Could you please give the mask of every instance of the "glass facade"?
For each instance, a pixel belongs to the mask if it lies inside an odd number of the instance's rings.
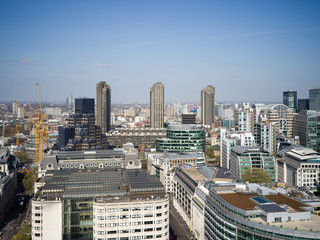
[[[203,129],[199,127],[191,127],[193,128],[187,127],[178,126],[176,127],[168,127],[166,134],[167,138],[159,139],[156,140],[156,150],[160,152],[175,152],[182,153],[180,152],[199,151],[205,151],[205,134]]]
[[[210,189],[209,195],[206,200],[205,215],[205,240],[217,240],[236,239],[245,240],[249,239],[254,240],[289,239],[318,239],[317,233],[307,232],[300,232],[298,231],[274,227],[260,224],[250,221],[233,207],[224,202],[224,201]]]
[[[81,239],[86,240],[93,239],[93,215],[92,208],[93,204],[92,199],[67,199],[63,201],[63,240],[77,239]]]

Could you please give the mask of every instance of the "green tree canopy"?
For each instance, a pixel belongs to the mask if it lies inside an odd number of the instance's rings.
[[[214,153],[214,149],[212,146],[208,148],[206,152],[207,157],[212,158],[216,157],[215,156]]]
[[[272,182],[272,178],[271,177],[266,171],[262,169],[254,168],[252,170],[249,168],[245,170],[245,171],[242,175],[241,179],[244,181],[246,181],[252,183],[268,183]]]
[[[17,152],[17,156],[20,161],[20,162],[25,163],[29,160],[29,156],[27,152],[21,150]]]
[[[36,181],[37,177],[37,168],[34,168],[32,169],[24,175],[24,177],[22,181],[25,192],[26,191],[30,194],[32,194],[34,186],[34,182]]]
[[[15,239],[18,240],[31,240],[31,228],[29,224],[28,223],[24,223],[20,228],[17,234]]]

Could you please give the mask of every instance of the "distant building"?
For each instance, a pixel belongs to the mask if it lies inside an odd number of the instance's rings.
[[[297,91],[290,91],[292,90],[283,92],[283,104],[287,106],[292,109],[297,109]]]
[[[215,116],[220,117],[222,118],[221,113],[221,111],[228,109],[230,109],[230,104],[228,103],[215,103]]]
[[[265,111],[263,110],[267,107],[265,106],[267,105],[259,103],[257,104],[253,104],[252,107],[254,114],[254,122],[257,123],[260,121],[260,115],[262,111]]]
[[[253,132],[254,122],[254,118],[253,109],[251,108],[249,103],[243,103],[241,108],[236,109],[234,114],[235,122],[235,127],[237,131],[248,131]]]
[[[66,111],[70,113],[73,112],[73,100],[72,95],[71,95],[67,97],[66,102]]]
[[[166,129],[164,128],[146,128],[140,127],[142,128],[117,128],[107,133],[106,134],[107,140],[111,147],[120,147],[125,144],[129,142],[133,143],[135,147],[138,147],[143,146],[146,148],[155,148],[156,146],[156,139],[158,138],[162,138],[166,136]]]
[[[221,130],[220,137],[220,167],[226,168],[229,169],[230,167],[230,156],[232,147],[237,146],[255,146],[256,144],[253,134],[254,133],[248,132],[232,131],[228,132],[224,130]]]
[[[169,199],[165,192],[164,188],[156,176],[151,176],[144,171],[140,170],[108,169],[86,169],[82,170],[76,169],[62,170],[48,171],[45,176],[38,181],[43,183],[43,185],[34,196],[32,203],[32,215],[31,220],[32,224],[32,239],[36,240],[89,239],[168,239],[169,235]]]
[[[202,89],[201,94],[201,122],[203,125],[207,125],[211,128],[213,127],[215,118],[215,89],[212,85],[208,85],[207,88]]]
[[[310,88],[309,91],[310,110],[313,110],[320,111],[320,87],[313,87],[315,88]]]
[[[50,115],[59,116],[61,115],[61,108],[59,107],[46,107],[45,110],[46,115]]]
[[[15,102],[13,104],[13,114],[15,114],[17,118],[23,119],[24,117],[24,112],[22,108]]]
[[[272,155],[276,154],[277,149],[276,148],[276,123],[267,121],[265,115],[261,115],[261,119],[260,122],[254,124],[254,139],[255,137],[256,144],[266,151],[267,151]]]
[[[222,120],[222,126],[229,130],[233,129],[234,127],[235,129],[235,121],[233,120]]]
[[[79,114],[71,114],[69,115],[67,128],[74,128],[74,137],[67,140],[67,144],[63,146],[63,144],[69,136],[73,137],[73,130],[59,130],[59,135],[61,132],[61,144],[59,144],[62,151],[73,151],[92,150],[107,149],[108,146],[106,136],[102,132],[99,126],[95,126],[95,119],[93,114],[83,114],[77,113]],[[59,137],[60,140],[60,134]]]
[[[236,146],[231,149],[230,160],[230,169],[233,176],[241,180],[242,175],[247,169],[251,169],[255,168],[257,169],[261,169],[267,172],[274,183],[276,180],[276,169],[275,158],[268,153],[267,151],[263,150],[259,147],[255,146]]]
[[[182,116],[182,124],[195,124],[196,122],[196,115],[192,113],[191,114],[185,113],[183,113]]]
[[[90,114],[95,115],[95,110],[94,99],[92,98],[76,98],[75,101],[75,113],[78,114]]]
[[[101,129],[103,133],[105,133],[111,130],[111,122],[110,124],[111,118],[111,87],[104,82],[101,82],[96,85],[96,120],[97,124]]]
[[[283,104],[272,104],[268,105],[262,110],[260,114],[264,114],[266,115],[266,119],[270,122],[275,122],[276,124],[276,130],[277,134],[286,136],[287,137],[293,137],[292,130],[293,132],[293,121],[295,114],[296,114],[294,110]]]
[[[299,111],[299,115],[295,115],[293,129],[293,135],[295,136],[299,136],[299,140],[301,145],[312,149],[316,151],[320,152],[320,112],[312,110],[305,110],[300,112]]]
[[[166,133],[166,138],[160,138],[156,140],[156,150],[159,152],[176,152],[180,153],[185,152],[200,151],[205,152],[205,135],[203,127],[198,126],[194,125],[189,125],[185,124],[183,125],[168,125]]]
[[[163,128],[164,126],[164,85],[160,82],[156,82],[150,89],[150,118],[151,128]]]
[[[309,108],[309,99],[298,99],[298,112],[302,111],[303,110],[309,110],[310,106]]]
[[[315,187],[314,181],[320,182],[320,153],[308,148],[298,145],[287,143],[285,143],[286,147],[277,153],[277,157],[278,181],[284,182],[290,186],[305,187],[313,189],[317,188]]]
[[[74,139],[75,132],[75,128],[71,127],[67,127],[59,126],[58,133],[58,150],[60,151],[68,144],[69,140],[70,139]]]

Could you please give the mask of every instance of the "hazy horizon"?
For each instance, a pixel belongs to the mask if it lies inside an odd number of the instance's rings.
[[[32,1],[0,1],[0,25],[2,36],[0,40],[0,101],[38,101],[36,82],[40,84],[42,102],[64,102],[67,97],[72,94],[74,98],[83,96],[96,98],[96,83],[103,81],[111,85],[112,103],[148,103],[150,86],[159,81],[165,85],[165,102],[183,101],[192,103],[200,101],[200,90],[212,84],[216,89],[216,102],[253,102],[282,102],[282,91],[297,90],[299,99],[308,97],[308,89],[320,85],[320,1],[252,1],[215,1],[201,0],[179,1]]]

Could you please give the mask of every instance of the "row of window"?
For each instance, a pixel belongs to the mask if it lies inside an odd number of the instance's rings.
[[[81,164],[82,163],[76,164],[61,164],[61,168],[78,168],[80,164],[81,166],[82,165],[86,167],[98,167],[98,165],[101,169],[104,166],[121,166],[121,162],[110,162],[106,163],[89,163]]]
[[[147,235],[143,237],[141,236],[133,236],[132,235],[131,240],[146,239],[161,238],[162,238],[162,234],[158,234],[154,236],[152,235]],[[99,238],[101,237],[97,238],[97,240],[130,240],[130,238],[129,237],[125,237],[115,238],[117,237],[111,238]],[[166,236],[169,234],[167,233],[163,234]]]
[[[154,215],[150,213],[151,214],[143,214],[145,215],[139,214],[126,215],[114,216],[106,216],[108,217],[102,216],[97,216],[98,220],[113,219],[129,219],[131,215],[131,218],[139,218],[143,217],[147,218],[150,217],[154,217],[154,216]],[[158,213],[155,215],[157,217],[161,217],[162,215],[162,213]],[[168,215],[168,211],[167,210],[164,214],[164,215]],[[94,217],[95,219],[95,216]]]
[[[144,232],[161,231],[162,231],[162,227],[157,227],[159,228],[153,228],[137,229],[130,229],[132,230],[128,229],[120,230],[116,231],[118,230],[101,231],[97,231],[98,235],[113,234],[115,234],[120,233],[118,234],[131,233],[129,232],[133,233],[142,232],[142,231]],[[165,228],[166,230],[168,227],[168,225],[166,225]]]
[[[160,224],[164,221],[160,220],[155,220],[157,221],[148,221],[140,222],[142,221],[133,222],[129,223],[131,222],[122,222],[118,224],[119,223],[108,223],[106,224],[102,223],[98,223],[97,226],[100,227],[109,227],[124,226],[128,226],[132,225],[130,226],[142,225],[143,222],[145,225],[152,224]],[[166,223],[168,219],[165,219],[165,221]]]
[[[106,213],[107,212],[115,212],[119,211],[121,212],[130,211],[130,208],[126,208],[128,207],[124,208],[120,208],[119,210],[116,208],[111,208],[107,209]],[[133,207],[132,206],[131,211],[141,211],[143,207]],[[145,206],[143,209],[144,210],[152,210],[155,208],[152,206]],[[105,211],[105,209],[100,209],[100,208],[96,210],[100,213],[104,213]],[[156,206],[155,209],[157,210],[162,209],[162,206]],[[168,205],[167,204],[163,207],[166,208],[167,208]]]

